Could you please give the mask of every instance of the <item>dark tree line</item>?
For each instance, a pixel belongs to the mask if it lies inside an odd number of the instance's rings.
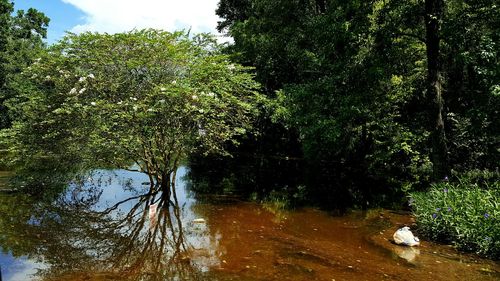
[[[288,132],[295,132],[306,163],[301,169],[306,171],[305,183],[310,195],[327,204],[365,204],[379,200],[387,195],[398,195],[402,191],[425,188],[431,181],[441,181],[444,177],[472,170],[497,170],[499,161],[499,123],[498,119],[500,76],[498,67],[500,14],[496,1],[474,0],[363,1],[313,0],[221,0],[216,13],[222,18],[217,27],[234,38],[234,44],[227,49],[239,62],[255,67],[258,81],[262,83],[267,94],[277,100],[278,108],[272,117],[281,121]],[[278,130],[263,131],[263,139],[287,142]],[[279,154],[279,144],[271,149],[259,153],[272,155]]]

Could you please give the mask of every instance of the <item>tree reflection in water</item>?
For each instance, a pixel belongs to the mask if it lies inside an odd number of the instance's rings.
[[[0,244],[4,250],[11,250],[14,256],[27,256],[31,259],[42,260],[48,267],[39,271],[37,275],[43,280],[99,280],[103,279],[130,280],[209,280],[208,268],[219,265],[217,252],[212,249],[218,245],[216,236],[211,236],[206,225],[199,226],[190,222],[189,213],[189,204],[180,205],[176,193],[170,198],[163,195],[157,186],[138,186],[124,181],[123,186],[129,196],[111,204],[103,198],[103,193],[113,180],[106,173],[95,180],[82,180],[72,183],[67,193],[52,204],[47,205],[31,202],[26,212],[10,213],[0,219],[5,223],[17,221],[11,232],[0,238]],[[2,205],[7,210],[19,203],[19,199],[2,197]],[[157,205],[157,212],[153,212],[150,218],[149,209],[150,205]],[[7,239],[29,233],[20,240]]]

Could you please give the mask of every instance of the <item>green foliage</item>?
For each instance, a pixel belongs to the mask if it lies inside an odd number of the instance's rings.
[[[282,188],[281,190],[273,190],[261,200],[265,205],[269,206],[274,209],[281,210],[291,209],[292,208],[303,205],[305,204],[307,196],[307,192],[305,186],[299,185],[296,189],[290,190],[286,188]]]
[[[266,209],[271,210],[275,212],[283,211],[288,209],[291,208],[291,204],[290,199],[289,199],[287,194],[282,193],[274,191],[273,191],[262,201],[263,205]]]
[[[366,186],[385,185],[385,192],[382,188],[375,193],[390,193],[403,187],[413,188],[428,180],[428,172],[432,169],[426,149],[426,139],[430,135],[421,122],[420,112],[408,112],[415,103],[415,93],[422,91],[425,80],[425,45],[419,38],[419,33],[423,30],[418,15],[412,15],[418,4],[412,2],[401,6],[399,1],[273,1],[252,1],[251,9],[233,3],[235,8],[245,9],[246,20],[242,20],[220,12],[229,25],[228,33],[234,37],[235,43],[231,50],[238,53],[241,61],[256,67],[258,79],[275,99],[273,118],[284,122],[291,131],[297,130],[304,154],[313,170],[336,170],[332,178],[322,173],[311,177],[315,181],[308,183],[309,188],[321,198],[337,198],[350,192],[353,203],[371,201],[370,194],[375,194]],[[417,29],[416,36],[406,36],[408,29]],[[316,182],[317,177],[323,177],[322,183]],[[399,23],[406,17],[404,27]]]
[[[224,19],[218,22],[217,28],[219,32],[221,32],[237,21],[241,21],[246,19],[250,7],[251,1],[247,0],[220,0],[216,12],[219,15],[224,15]]]
[[[417,220],[419,232],[431,239],[452,243],[462,250],[471,251],[496,259],[500,258],[500,186],[497,172],[496,176],[486,181],[479,181],[469,175],[460,176],[455,183],[444,182],[432,185],[428,192],[412,193],[410,199],[413,210]],[[491,177],[492,173],[487,173],[486,178]]]
[[[493,1],[448,1],[446,15],[442,33],[444,44],[443,59],[447,77],[448,99],[448,127],[450,154],[450,161],[454,168],[463,172],[472,169],[496,169],[500,160],[500,150],[498,150],[500,123],[498,116],[498,108],[500,108],[500,97],[494,93],[500,82],[500,75],[498,60],[500,56],[500,37],[498,33],[500,26],[500,13],[498,9],[498,4]]]
[[[15,5],[7,0],[1,0],[0,3],[0,129],[10,127],[13,117],[6,100],[16,97],[19,93],[23,91],[26,83],[20,76],[22,70],[32,63],[44,46],[42,39],[46,37],[47,27],[50,20],[43,13],[31,8],[26,12],[22,10],[18,10],[16,14],[12,15]]]
[[[302,149],[308,162],[307,169],[312,171],[307,188],[321,200],[329,197],[327,204],[349,201],[354,204],[378,201],[371,195],[401,196],[405,191],[422,189],[429,185],[438,161],[430,156],[436,151],[431,142],[436,121],[434,95],[429,92],[426,28],[424,1],[338,1],[334,0],[300,1],[279,1],[259,0],[237,1],[222,0],[217,13],[223,18],[218,27],[234,37],[234,45],[228,48],[242,63],[256,67],[257,78],[275,101],[273,119],[285,123],[290,132],[297,131]],[[443,119],[449,153],[440,157],[449,159],[451,168],[464,172],[469,169],[495,169],[499,164],[498,135],[498,86],[498,36],[499,18],[497,5],[490,1],[456,1],[444,1],[443,18],[440,22],[439,39],[438,69],[441,73],[444,100]],[[263,132],[270,136],[274,132]]]
[[[139,171],[148,174],[152,182],[163,185],[168,188],[182,159],[194,151],[224,153],[226,142],[237,142],[234,137],[251,132],[253,116],[257,114],[257,104],[263,100],[257,91],[259,85],[253,81],[249,69],[230,62],[227,56],[222,55],[211,37],[203,35],[190,39],[183,32],[171,33],[154,30],[143,30],[113,35],[85,33],[80,35],[71,34],[53,46],[23,74],[32,82],[31,90],[18,98],[20,102],[13,106],[19,116],[12,129],[3,133],[9,135],[13,166],[24,167],[40,157],[44,159],[66,159],[75,163],[86,163],[93,166],[107,166],[128,168],[133,162]]]

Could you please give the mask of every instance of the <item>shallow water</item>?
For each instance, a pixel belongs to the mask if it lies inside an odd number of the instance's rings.
[[[329,280],[500,280],[500,263],[456,252],[453,248],[424,241],[419,248],[400,247],[390,242],[391,236],[399,226],[413,223],[409,214],[400,214],[386,210],[353,213],[338,218],[321,211],[309,208],[293,211],[279,211],[255,203],[241,202],[237,198],[224,196],[197,198],[186,189],[182,177],[186,171],[182,169],[178,172],[177,199],[176,204],[167,204],[160,194],[146,194],[149,187],[144,176],[124,171],[99,171],[71,184],[65,194],[50,204],[36,203],[21,195],[0,194],[0,259],[3,281],[20,280]],[[159,203],[158,212],[150,213],[149,205]]]

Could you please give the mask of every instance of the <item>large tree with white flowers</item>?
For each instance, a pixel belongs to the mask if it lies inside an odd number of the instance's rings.
[[[29,90],[16,106],[19,116],[12,129],[3,132],[3,137],[10,140],[10,157],[14,166],[23,166],[27,159],[38,159],[59,159],[63,155],[70,161],[83,161],[98,166],[130,169],[145,173],[149,176],[152,186],[170,194],[175,184],[175,173],[181,162],[188,154],[195,152],[225,153],[225,145],[229,142],[236,142],[237,137],[251,132],[253,120],[263,99],[249,69],[233,63],[220,52],[220,47],[212,37],[205,35],[190,37],[183,32],[173,33],[149,29],[111,35],[107,34],[86,33],[78,35],[70,34],[53,46],[24,73],[32,83]]]

